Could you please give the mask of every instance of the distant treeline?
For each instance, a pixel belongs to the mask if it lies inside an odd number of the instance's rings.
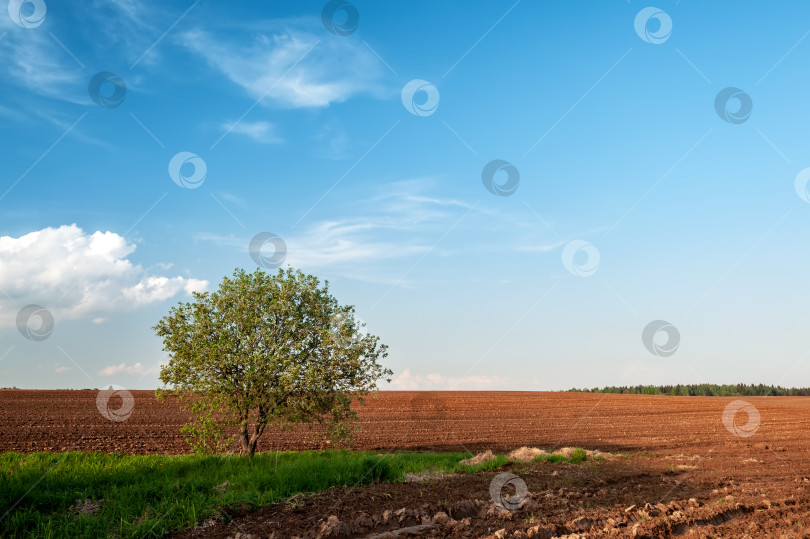
[[[780,386],[765,385],[761,384],[755,385],[740,384],[732,385],[702,384],[685,384],[657,386],[648,385],[628,386],[610,386],[602,388],[582,389],[573,388],[568,391],[575,392],[633,394],[656,395],[691,396],[720,396],[724,397],[733,396],[810,396],[810,388],[784,388]]]

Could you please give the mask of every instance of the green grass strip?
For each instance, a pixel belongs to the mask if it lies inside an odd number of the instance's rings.
[[[0,453],[0,537],[160,537],[168,531],[192,527],[213,516],[231,512],[229,508],[252,508],[269,505],[300,493],[319,492],[335,486],[350,486],[382,481],[401,481],[407,473],[434,472],[470,472],[496,468],[506,462],[505,456],[477,466],[461,466],[458,461],[471,455],[463,453],[426,453],[398,452],[389,454],[330,450],[257,454],[252,461],[238,456],[162,455],[136,456],[94,453]],[[96,514],[79,514],[69,509],[78,501],[88,500],[100,503]],[[227,487],[217,488],[227,481]]]

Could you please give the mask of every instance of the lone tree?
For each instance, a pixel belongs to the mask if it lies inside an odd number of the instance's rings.
[[[241,452],[252,456],[267,425],[273,423],[285,429],[297,424],[323,424],[330,439],[341,440],[351,437],[355,413],[349,408],[354,397],[363,403],[363,396],[376,389],[376,380],[392,375],[377,362],[387,356],[387,346],[379,344],[379,338],[365,333],[355,317],[353,306],[342,306],[329,293],[327,281],[322,285],[316,277],[289,268],[272,275],[258,269],[252,274],[238,268],[231,277],[225,277],[216,293],[194,293],[194,302],[177,304],[154,328],[171,358],[160,374],[160,380],[171,388],[158,391],[159,398],[172,396],[187,400],[193,419],[182,430],[191,436],[188,440],[198,451],[222,451],[233,441],[231,426],[237,425]]]

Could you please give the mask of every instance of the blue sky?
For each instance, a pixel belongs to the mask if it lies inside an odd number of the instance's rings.
[[[807,89],[809,50],[806,4],[669,1],[651,5],[633,2],[428,2],[146,2],[99,0],[74,4],[12,1],[0,14],[0,217],[0,386],[156,388],[158,365],[167,359],[151,326],[191,290],[211,289],[236,267],[256,268],[248,247],[253,236],[268,231],[284,240],[287,264],[329,280],[333,293],[390,346],[391,389],[564,389],[574,386],[662,383],[738,382],[809,386],[807,247],[810,236],[810,203],[801,172],[810,166]],[[662,319],[678,333],[658,332],[651,343],[642,339],[643,328]],[[494,175],[488,191],[481,172],[496,159],[508,165]],[[176,155],[180,173],[195,185],[170,176],[169,164]],[[714,103],[726,87],[738,98]],[[347,12],[358,15],[356,27],[346,28]],[[95,75],[106,83],[91,97]],[[748,98],[752,109],[737,111]]]

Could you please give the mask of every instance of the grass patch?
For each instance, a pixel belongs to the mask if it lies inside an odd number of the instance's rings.
[[[389,454],[345,451],[308,451],[257,454],[252,461],[237,456],[163,455],[136,456],[94,453],[0,453],[0,537],[160,537],[168,531],[192,527],[211,517],[233,515],[237,512],[285,500],[298,493],[317,492],[336,486],[352,486],[384,481],[401,481],[406,474],[428,471],[472,473],[496,468],[506,462],[505,456],[476,466],[462,466],[458,462],[472,455],[464,453],[422,453],[398,452]],[[74,505],[87,500],[91,502],[80,507]]]
[[[566,456],[555,454],[544,454],[538,455],[535,459],[536,462],[541,462],[558,463],[563,462],[576,464],[588,460],[587,454],[585,450],[581,448],[575,448],[572,452],[570,456],[566,457]],[[600,458],[594,460],[604,460]]]

